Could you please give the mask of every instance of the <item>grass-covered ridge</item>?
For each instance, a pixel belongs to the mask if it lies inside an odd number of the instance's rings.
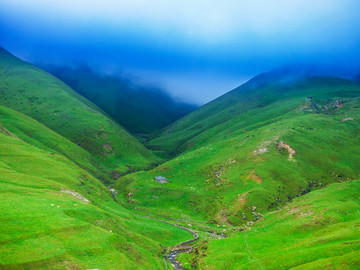
[[[356,82],[337,78],[315,77],[308,77],[293,71],[283,71],[282,69],[258,75],[244,84],[207,104],[171,125],[155,136],[147,145],[152,148],[165,151],[169,153],[177,154],[189,148],[200,148],[203,141],[210,144],[211,140],[216,141],[222,140],[226,137],[234,137],[234,132],[239,132],[248,126],[258,124],[266,119],[274,117],[273,112],[270,114],[264,111],[262,117],[253,115],[255,113],[269,106],[279,104],[278,116],[284,113],[286,108],[281,106],[281,102],[294,100],[298,98],[305,98],[309,96],[313,96],[317,100],[327,101],[332,98],[349,98],[359,96],[359,84]],[[240,119],[240,121],[234,121],[234,119]]]
[[[78,94],[61,81],[46,72],[15,57],[3,49],[0,49],[0,104],[12,108],[29,116],[35,119],[86,150],[100,162],[110,168],[125,171],[132,167],[138,167],[145,166],[154,161],[154,156],[121,126],[117,124],[108,117],[96,106]]]
[[[0,235],[0,268],[5,269],[161,269],[165,267],[162,258],[162,247],[175,244],[190,238],[190,234],[175,227],[133,215],[116,202],[107,188],[89,172],[79,166],[66,156],[69,148],[87,166],[87,155],[84,150],[32,119],[11,109],[0,106],[0,207],[1,211],[0,220],[1,224]],[[36,135],[29,131],[36,131]]]

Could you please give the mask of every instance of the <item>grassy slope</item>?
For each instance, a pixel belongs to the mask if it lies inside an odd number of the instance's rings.
[[[24,62],[18,59],[2,49],[0,49],[0,104],[12,108],[29,116],[44,124],[48,127],[82,147],[104,164],[112,168],[118,168],[123,171],[128,170],[125,165],[132,166],[144,166],[154,159],[153,155],[125,130],[103,114],[97,107],[79,95],[62,82],[51,75],[40,69]]]
[[[59,153],[75,163],[80,167],[90,172],[97,177],[101,177],[103,175],[98,171],[102,169],[95,158],[89,153],[87,151],[43,125],[31,118],[22,114],[18,113],[7,107],[0,106],[0,121],[3,127],[6,127],[7,130],[17,135],[17,137],[30,144],[53,153],[54,152]]]
[[[302,79],[302,77],[297,78],[290,74],[279,74],[275,71],[256,76],[248,82],[209,103],[166,128],[149,142],[148,146],[155,149],[164,150],[167,152],[179,153],[189,148],[197,148],[201,145],[194,145],[192,139],[200,135],[202,139],[218,141],[223,139],[225,127],[230,128],[225,132],[232,132],[250,125],[251,123],[256,124],[263,120],[273,116],[263,113],[263,119],[253,118],[251,112],[254,110],[263,108],[267,106],[283,100],[304,97],[314,95],[319,98],[326,99],[332,97],[352,97],[358,94],[355,90],[359,89],[359,85],[350,81],[334,78],[316,78]],[[228,123],[236,117],[242,122],[238,123],[233,121]],[[235,126],[227,125],[227,123],[235,124]],[[226,136],[233,137],[233,133]],[[283,112],[279,111],[279,115]],[[218,134],[219,131],[223,133]]]
[[[253,221],[270,210],[276,209],[295,197],[333,182],[356,179],[360,172],[360,147],[359,143],[360,117],[360,100],[355,97],[360,96],[360,86],[353,82],[338,79],[322,78],[314,78],[283,89],[272,85],[254,91],[262,93],[261,100],[274,100],[264,102],[262,107],[257,99],[253,98],[256,103],[256,108],[245,111],[242,106],[253,107],[245,103],[252,99],[253,94],[248,98],[240,99],[239,104],[235,104],[239,113],[232,118],[217,125],[188,140],[188,149],[174,159],[146,172],[139,172],[125,176],[117,182],[126,200],[139,208],[150,210],[157,214],[175,218],[190,216],[192,218],[219,223],[241,224]],[[175,143],[182,133],[179,126],[201,113],[195,112],[173,126],[178,130],[158,139]],[[290,160],[287,150],[277,148],[281,140],[295,149],[294,160]],[[157,184],[152,178],[160,174],[171,180],[169,184]],[[200,127],[210,119],[198,120],[202,124],[193,123],[192,127]],[[351,116],[355,121],[340,121]],[[309,95],[313,96],[313,102],[306,99]],[[334,107],[337,102],[343,105]],[[257,151],[266,148],[266,152]],[[226,106],[225,111],[232,111]],[[225,101],[225,96],[219,101]]]
[[[324,189],[318,190],[296,199],[282,209],[268,214],[250,229],[223,240],[213,240],[207,245],[206,256],[200,259],[199,269],[360,269],[360,215],[359,211],[360,205],[360,179],[350,182],[333,184]]]
[[[180,229],[161,223],[135,216],[114,201],[108,189],[97,179],[65,156],[71,151],[86,163],[88,157],[86,152],[36,121],[11,109],[0,106],[0,224],[0,269],[160,269],[164,268],[161,252],[161,246],[173,245],[192,236]],[[87,203],[60,190],[77,192],[91,202]]]
[[[49,68],[50,72],[69,85],[80,94],[96,104],[105,111],[115,120],[131,132],[137,134],[148,134],[160,130],[174,121],[197,108],[191,105],[175,101],[163,91],[154,89],[148,89],[144,87],[135,86],[131,82],[108,76],[101,76],[95,73],[88,68],[84,67],[79,69],[63,68]]]

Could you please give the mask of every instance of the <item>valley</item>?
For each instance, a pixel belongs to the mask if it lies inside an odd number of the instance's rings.
[[[101,78],[89,71],[57,70],[58,78],[35,66],[21,60],[4,49],[0,50],[0,269],[306,269],[360,269],[360,83],[354,80],[325,76],[315,76],[281,68],[256,76],[244,84],[197,109],[188,104],[173,103],[161,94],[149,98],[143,91],[131,92],[125,82],[109,78]],[[131,111],[140,111],[131,105],[127,108],[114,102],[116,97],[123,101],[122,94],[146,110],[137,116]],[[111,95],[101,92],[99,86],[107,84]],[[127,90],[118,94],[119,84]],[[159,106],[166,99],[167,109]]]

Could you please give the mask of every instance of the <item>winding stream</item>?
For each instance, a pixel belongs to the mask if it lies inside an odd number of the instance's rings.
[[[192,234],[194,238],[180,243],[170,248],[171,250],[167,256],[167,257],[172,264],[176,270],[186,270],[181,264],[180,262],[176,260],[176,256],[181,253],[183,253],[192,250],[193,246],[192,243],[199,239],[199,237],[197,233],[183,226],[171,223],[167,221],[148,216],[145,216],[137,214],[136,215],[147,218],[151,219],[171,225],[187,231],[191,233]],[[212,232],[204,231],[204,233],[206,233],[222,238],[226,237],[226,236]],[[168,268],[165,258],[164,261],[165,264],[167,270]]]

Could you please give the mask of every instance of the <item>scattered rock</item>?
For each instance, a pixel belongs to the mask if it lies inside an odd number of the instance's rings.
[[[110,155],[114,153],[113,148],[111,144],[105,143],[107,144],[103,144],[104,150],[103,155],[105,156]]]
[[[158,183],[169,183],[169,180],[166,178],[162,176],[156,176],[155,179]]]
[[[279,151],[283,148],[287,150],[289,154],[289,160],[293,160],[293,155],[295,155],[296,151],[290,147],[291,146],[283,142],[280,142],[278,146],[278,151]]]
[[[344,121],[353,121],[354,119],[350,117],[349,118],[345,118],[340,121],[346,122]]]
[[[268,151],[268,148],[261,148],[257,150],[254,150],[253,153],[255,154],[262,154]]]
[[[309,210],[307,212],[303,212],[299,213],[296,217],[299,217],[306,216],[314,214],[315,213]]]
[[[111,192],[113,196],[117,196],[118,194],[118,192],[113,188],[109,186],[108,187],[109,191]]]
[[[87,203],[91,202],[90,201],[81,195],[73,191],[67,190],[61,190],[59,191],[65,193],[70,194]]]

